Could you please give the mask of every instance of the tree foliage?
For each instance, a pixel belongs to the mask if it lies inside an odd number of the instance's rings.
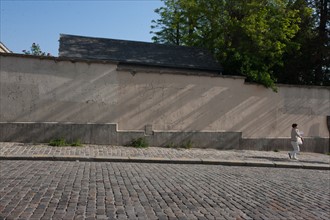
[[[299,46],[298,50],[289,51],[283,56],[284,65],[276,70],[280,82],[283,83],[297,84],[314,85],[330,85],[330,55],[329,51],[330,21],[329,16],[330,2],[325,0],[297,0],[289,7],[293,7],[300,11],[300,17],[302,21],[300,25],[300,29],[292,41],[296,42]]]
[[[48,52],[47,54],[41,50],[40,46],[38,45],[40,44],[33,43],[31,47],[30,46],[30,50],[26,51],[28,50],[23,50],[22,52],[27,55],[43,56],[50,56],[50,55]]]
[[[160,43],[192,46],[205,48],[212,52],[214,55],[224,67],[224,74],[235,75],[245,75],[248,80],[260,83],[276,90],[275,82],[291,82],[298,79],[301,74],[297,74],[291,65],[298,62],[300,55],[304,57],[304,47],[314,34],[311,28],[313,11],[308,3],[302,0],[209,0],[164,0],[164,6],[154,11],[160,15],[160,19],[152,21],[153,42]],[[293,54],[296,58],[291,60],[286,58],[291,58]],[[288,72],[288,67],[293,69]],[[305,37],[305,35],[311,35],[311,37]]]

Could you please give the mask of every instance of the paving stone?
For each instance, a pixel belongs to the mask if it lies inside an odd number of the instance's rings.
[[[51,157],[76,155],[80,157],[88,157],[95,158],[101,155],[104,158],[110,158],[108,157],[119,158],[124,156],[128,157],[143,158],[160,158],[168,160],[182,159],[183,158],[187,160],[195,160],[197,159],[206,163],[221,160],[221,161],[245,163],[249,162],[261,165],[271,162],[272,165],[276,164],[285,166],[286,165],[296,165],[303,166],[307,165],[312,166],[325,165],[329,166],[330,162],[329,155],[305,152],[301,152],[299,161],[290,160],[287,155],[287,151],[276,152],[270,151],[235,150],[200,149],[199,148],[187,149],[176,149],[168,148],[150,147],[146,149],[138,149],[131,147],[104,145],[85,145],[81,147],[64,147],[58,148],[41,144],[35,145],[10,142],[0,142],[0,156],[47,156]]]
[[[47,161],[0,161],[0,192],[1,196],[0,201],[0,216],[4,216],[8,219],[34,219],[42,218],[57,219],[307,219],[329,219],[328,205],[330,204],[330,171],[321,171],[297,169],[282,169],[250,167],[235,167],[208,165],[145,164],[141,163],[75,162]],[[48,198],[44,195],[49,189],[52,193]],[[32,201],[25,205],[23,201]],[[74,183],[75,187],[66,186]]]

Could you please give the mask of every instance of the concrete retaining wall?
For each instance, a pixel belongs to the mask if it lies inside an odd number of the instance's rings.
[[[36,141],[40,139],[39,135],[42,131],[46,139],[63,133],[64,137],[70,133],[70,138],[80,137],[84,143],[127,143],[122,132],[130,139],[132,135],[146,135],[152,145],[160,145],[179,142],[189,135],[202,148],[205,141],[197,142],[202,139],[207,140],[204,146],[218,147],[218,143],[223,143],[231,139],[222,137],[221,134],[240,133],[242,138],[239,144],[241,148],[267,149],[286,145],[290,147],[290,143],[279,141],[290,137],[292,123],[296,123],[313,146],[307,147],[312,151],[319,149],[329,150],[329,131],[327,121],[330,111],[330,87],[314,87],[278,85],[278,94],[260,85],[244,83],[244,77],[222,76],[200,71],[180,70],[153,67],[120,65],[113,62],[95,62],[79,60],[69,60],[53,57],[38,57],[10,54],[0,54],[0,122],[9,123],[6,129],[11,132],[12,140],[26,140],[20,136],[27,132],[31,133],[30,137]],[[115,130],[108,128],[104,131],[108,124],[118,124],[118,131],[115,140],[112,136]],[[230,145],[220,144],[221,148],[237,148],[238,143],[234,137]],[[21,124],[13,126],[14,123],[32,123],[28,129]]]
[[[97,124],[51,123],[0,123],[0,142],[14,142],[37,143],[48,143],[52,140],[62,138],[69,142],[73,142],[78,140],[82,143],[89,144],[114,145],[130,145],[133,139],[142,137],[146,139],[150,146],[169,147],[181,147],[191,143],[191,147],[206,148],[213,148],[221,150],[235,149],[238,150],[264,150],[268,151],[275,150],[291,150],[290,138],[262,138],[264,139],[242,138],[241,132],[199,132],[153,131],[147,126],[145,131],[117,131],[117,124]],[[303,146],[301,146],[301,151],[324,153],[329,152],[329,148],[321,146],[329,146],[329,138],[305,138]]]
[[[129,145],[133,140],[143,136],[148,142],[150,146],[159,146],[163,147],[167,146],[178,147],[191,143],[192,147],[226,149],[239,149],[239,143],[241,136],[241,132],[181,132],[153,131],[149,134],[145,131],[117,131],[117,124],[98,124],[52,123],[0,123],[0,142],[14,142],[37,143],[48,143],[52,140],[62,138],[70,143],[78,140],[82,143],[88,144],[121,145]]]
[[[240,141],[239,148],[243,150],[264,150],[269,151],[278,150],[282,151],[283,150],[290,151],[292,150],[290,138],[242,138]],[[308,138],[304,138],[304,143],[300,146],[300,150],[304,152],[308,152],[325,153],[330,152],[329,145],[329,138],[315,138],[317,137],[310,138],[306,137]]]

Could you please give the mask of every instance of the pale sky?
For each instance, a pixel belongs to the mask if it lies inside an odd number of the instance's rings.
[[[60,34],[68,34],[95,37],[129,40],[151,42],[151,21],[160,17],[153,11],[158,8],[164,5],[160,0],[125,0],[101,0],[97,1],[87,0],[33,0],[0,0],[0,41],[6,45],[10,50],[16,53],[22,53],[22,50],[29,50],[33,42],[40,44],[41,50],[54,56],[58,56],[59,38]]]

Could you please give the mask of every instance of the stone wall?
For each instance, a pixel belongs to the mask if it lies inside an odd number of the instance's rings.
[[[93,62],[81,60],[67,60],[60,58],[36,57],[12,54],[10,55],[0,54],[1,65],[0,86],[0,122],[13,126],[9,123],[42,123],[77,124],[82,127],[89,124],[118,124],[118,133],[136,131],[145,134],[145,125],[150,125],[150,132],[156,137],[159,131],[170,139],[179,133],[188,134],[193,138],[203,133],[205,142],[209,139],[207,135],[214,133],[224,134],[229,132],[241,134],[238,148],[254,149],[290,148],[289,137],[292,123],[298,123],[300,130],[304,131],[304,136],[309,140],[310,146],[305,148],[311,151],[329,151],[329,132],[327,122],[327,117],[330,113],[330,87],[313,87],[278,85],[279,89],[277,93],[258,85],[245,83],[244,77],[226,77],[206,72],[169,69],[162,68],[121,65],[111,62]],[[157,138],[152,138],[151,143],[156,145],[164,142],[156,142]],[[218,139],[212,142],[208,146],[215,144]],[[237,148],[237,144],[233,144],[231,148]]]
[[[192,147],[226,149],[239,149],[239,143],[241,136],[241,132],[199,132],[159,131],[148,134],[147,131],[117,131],[117,124],[98,124],[90,123],[86,124],[64,123],[7,123],[0,123],[0,131],[1,141],[7,142],[48,143],[53,140],[58,139],[62,139],[70,143],[72,143],[78,140],[82,143],[89,144],[114,145],[130,145],[134,139],[143,138],[148,142],[150,146],[173,147],[180,147],[188,145],[189,142]]]

